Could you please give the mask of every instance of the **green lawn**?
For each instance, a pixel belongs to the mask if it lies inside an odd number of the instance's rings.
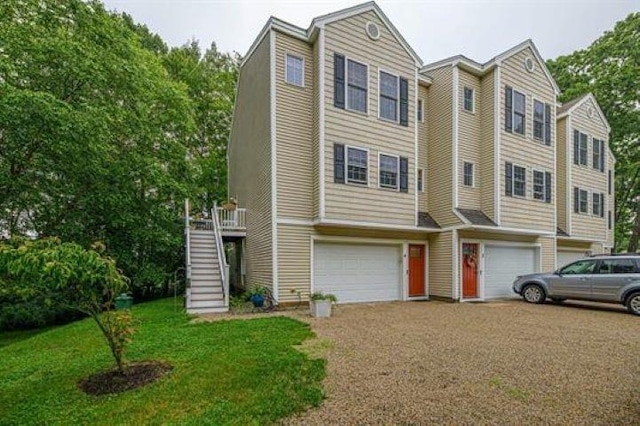
[[[319,404],[323,398],[321,383],[325,369],[325,360],[312,360],[292,347],[313,336],[308,325],[285,317],[192,324],[184,313],[175,313],[172,298],[134,306],[133,313],[140,322],[127,356],[129,360],[166,360],[174,366],[173,372],[150,386],[120,394],[95,397],[86,395],[75,386],[78,380],[92,373],[111,368],[113,362],[105,343],[92,320],[84,320],[11,342],[0,348],[0,424],[128,424],[151,423],[196,424],[260,424],[272,422],[291,414]]]

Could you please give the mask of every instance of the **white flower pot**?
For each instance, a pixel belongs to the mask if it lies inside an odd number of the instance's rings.
[[[327,318],[331,316],[331,310],[332,302],[329,300],[319,300],[317,301],[310,301],[310,305],[311,315],[314,317],[327,317]]]

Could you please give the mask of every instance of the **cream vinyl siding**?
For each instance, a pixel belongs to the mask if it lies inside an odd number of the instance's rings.
[[[538,236],[533,235],[506,234],[497,232],[468,230],[459,230],[459,239],[472,239],[492,241],[511,242],[519,242],[534,243],[538,242]]]
[[[572,216],[571,237],[587,238],[599,241],[607,241],[607,213],[603,218],[592,215],[592,192],[605,193],[605,206],[609,205],[607,199],[608,195],[607,190],[607,169],[603,172],[593,168],[592,155],[593,151],[592,138],[595,137],[605,141],[605,156],[608,149],[608,135],[604,123],[600,120],[596,106],[588,98],[571,113],[571,135],[570,139],[571,147],[571,159],[570,163],[571,171],[571,202],[570,209]],[[586,167],[573,164],[573,130],[578,130],[588,135],[588,154]],[[579,214],[574,212],[573,205],[573,186],[589,191],[588,208],[588,214]],[[590,107],[594,109],[594,114],[592,118],[587,117],[587,109]]]
[[[320,127],[320,114],[319,114],[321,90],[319,86],[319,65],[321,54],[318,41],[313,46],[313,82],[312,137],[312,161],[313,193],[312,197],[313,201],[312,206],[313,218],[318,218],[320,215],[320,208],[319,204],[320,196],[320,176],[319,172],[320,168],[319,156],[320,136],[319,131]]]
[[[458,110],[458,175],[458,196],[459,208],[481,209],[482,178],[481,155],[481,113],[483,106],[480,80],[466,71],[459,69]],[[474,112],[464,110],[464,90],[465,86],[474,90]],[[464,186],[464,162],[473,163],[474,175],[473,187]],[[492,119],[489,124],[492,129]]]
[[[428,128],[427,111],[430,107],[427,101],[428,93],[428,88],[421,85],[419,87],[419,99],[422,99],[423,103],[423,118],[422,122],[418,122],[418,169],[423,169],[423,192],[418,192],[418,211],[427,212],[429,211],[428,198],[429,193],[427,179],[429,166],[427,148],[427,136]],[[416,189],[417,187],[417,177],[416,179]]]
[[[267,35],[258,46],[254,53],[240,70],[236,104],[229,146],[229,195],[237,198],[239,207],[247,208],[246,219],[247,223],[246,256],[245,261],[248,285],[258,284],[272,287],[273,267],[272,259],[273,253],[272,243],[271,176],[270,80],[270,35]]]
[[[501,226],[555,232],[555,194],[552,190],[551,204],[533,198],[532,169],[552,173],[552,181],[557,179],[555,171],[554,152],[556,148],[555,127],[555,95],[552,83],[548,81],[542,69],[542,64],[536,61],[535,56],[529,47],[510,57],[503,62],[501,70],[500,94],[501,158],[500,164],[501,212]],[[522,136],[518,134],[506,132],[504,115],[505,107],[505,88],[506,84],[526,95],[526,135]],[[533,104],[534,98],[551,106],[551,146],[533,139]],[[527,168],[526,199],[522,198],[505,196],[505,161]],[[535,61],[535,71],[530,73],[524,68],[524,61],[528,56]]]
[[[314,81],[312,48],[307,43],[276,31],[276,103],[277,177],[277,209],[279,217],[303,219],[311,219],[313,214],[313,188],[312,159],[313,91]],[[300,87],[285,82],[285,57],[287,53],[303,58],[304,62],[304,86]]]
[[[556,237],[539,237],[538,241],[541,245],[541,263],[542,271],[545,272],[554,271],[556,268],[556,260],[557,256],[556,241]]]
[[[453,159],[452,146],[452,67],[446,66],[430,71],[429,75],[433,78],[433,82],[428,91],[427,104],[427,155],[429,159],[429,165],[427,172],[429,212],[436,221],[442,226],[452,225],[461,223],[453,213],[452,194],[453,184],[452,163]]]
[[[311,258],[310,243],[311,245],[311,237],[314,233],[313,227],[308,226],[288,225],[278,224],[278,281],[279,293],[278,301],[282,303],[293,302],[298,302],[298,297],[295,291],[301,291],[303,303],[307,301],[310,290]]]
[[[453,231],[431,234],[429,240],[429,295],[442,298],[453,299],[452,289],[453,275],[453,267],[452,263],[453,251]]]
[[[495,151],[494,140],[494,84],[495,72],[493,71],[482,77],[480,83],[480,93],[478,97],[480,108],[476,110],[480,115],[481,132],[480,135],[480,151],[479,162],[476,173],[479,179],[480,195],[480,209],[495,222],[495,214],[494,163],[494,155]]]
[[[572,145],[567,146],[568,139],[566,133],[567,118],[563,118],[557,121],[556,129],[557,131],[557,147],[556,152],[557,156],[556,167],[556,185],[557,195],[556,199],[557,203],[557,226],[569,234],[567,219],[567,195],[573,192],[567,193],[567,168],[570,167],[567,162],[567,147],[572,152]]]
[[[317,235],[328,236],[361,238],[378,239],[390,239],[389,244],[400,243],[405,240],[416,241],[422,241],[426,240],[428,234],[420,232],[412,232],[392,230],[367,229],[363,228],[328,226],[322,226],[315,229]],[[394,242],[393,240],[400,240]]]
[[[415,100],[416,96],[415,77],[416,68],[413,60],[396,40],[375,13],[368,12],[328,24],[325,28],[325,209],[327,218],[414,226],[416,222],[415,207],[415,181],[414,177],[415,163]],[[348,58],[368,65],[368,110],[366,114],[341,109],[334,107],[334,53],[343,54]],[[380,69],[407,79],[409,83],[408,127],[378,119],[378,78]],[[333,155],[334,143],[338,143],[368,149],[368,186],[334,183],[334,160]],[[378,156],[380,152],[407,157],[409,161],[408,194],[378,188]],[[369,39],[365,32],[365,24],[369,21],[377,23],[380,29],[380,38],[376,41]]]

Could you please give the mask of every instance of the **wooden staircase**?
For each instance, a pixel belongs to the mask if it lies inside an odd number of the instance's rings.
[[[187,290],[187,309],[189,313],[218,313],[227,312],[228,308],[225,298],[222,274],[218,250],[223,250],[218,244],[214,229],[191,229],[188,235],[188,242],[191,262],[190,267],[190,285]]]

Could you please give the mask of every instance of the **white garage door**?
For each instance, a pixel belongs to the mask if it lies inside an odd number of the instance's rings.
[[[320,291],[337,295],[338,303],[399,300],[401,297],[401,253],[400,246],[367,245],[324,243],[316,243],[314,247],[314,291]]]
[[[558,250],[557,255],[557,268],[560,268],[564,266],[577,260],[582,259],[585,255],[585,251],[570,251]]]
[[[533,247],[491,246],[487,245],[485,248],[485,262],[484,295],[485,299],[498,298],[508,298],[517,296],[512,290],[512,284],[517,276],[532,273],[539,272],[538,249]]]

